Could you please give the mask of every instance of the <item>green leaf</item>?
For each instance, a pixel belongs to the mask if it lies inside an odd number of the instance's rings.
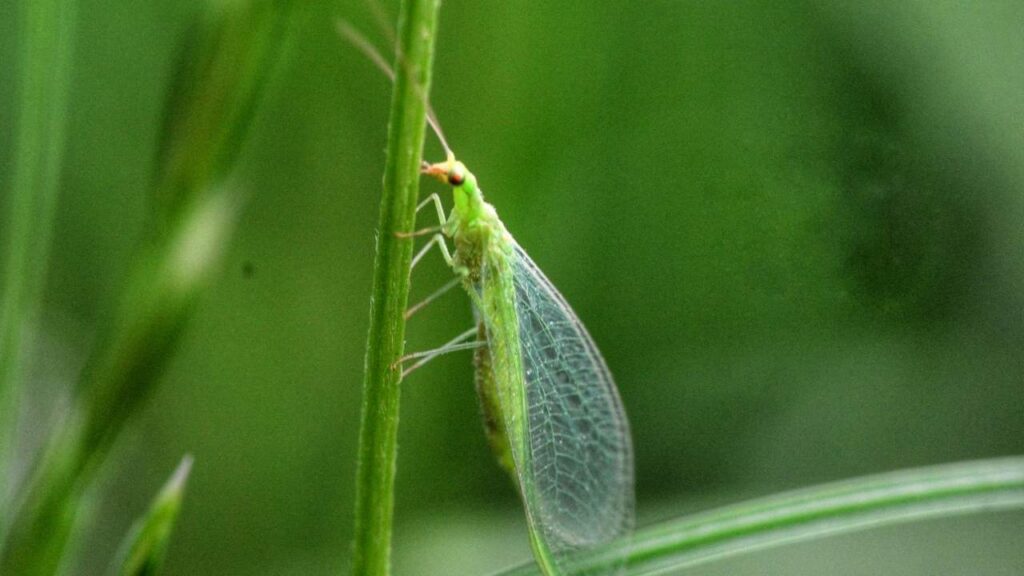
[[[155,576],[161,569],[171,535],[179,514],[184,494],[185,485],[191,471],[192,456],[186,455],[168,481],[157,495],[146,515],[138,520],[129,531],[116,561],[112,566],[111,573],[121,576]]]

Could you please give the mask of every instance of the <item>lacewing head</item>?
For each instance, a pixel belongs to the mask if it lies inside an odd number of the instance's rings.
[[[447,159],[443,162],[433,164],[424,162],[421,170],[423,174],[430,176],[443,183],[455,187],[461,187],[466,181],[469,173],[465,166],[462,162],[455,160],[454,154],[449,153]]]

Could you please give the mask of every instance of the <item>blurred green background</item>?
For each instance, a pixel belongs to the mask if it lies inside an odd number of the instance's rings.
[[[506,225],[573,305],[590,330],[617,378],[634,429],[640,524],[752,496],[862,474],[942,462],[1024,453],[1024,4],[1016,0],[979,3],[869,0],[862,2],[476,2],[449,0],[442,9],[432,101],[454,149],[474,171]],[[121,536],[186,451],[197,461],[166,571],[168,575],[333,575],[348,564],[362,367],[390,88],[386,79],[333,32],[338,16],[382,39],[365,1],[305,5],[235,176],[251,194],[221,276],[205,298],[158,392],[107,471],[74,574],[99,574]],[[52,422],[113,301],[145,225],[162,111],[179,44],[199,6],[183,0],[119,3],[80,1],[68,149],[43,321],[33,353],[29,444]],[[469,355],[439,359],[404,382],[396,506],[395,567],[398,574],[482,574],[529,558],[525,527],[510,484],[492,461],[479,423]],[[1021,574],[1024,570],[1024,515],[1007,513],[906,526],[788,548],[692,571],[704,574]],[[0,3],[0,187],[10,182],[16,2]],[[407,334],[409,350],[431,348],[471,325],[467,299],[454,292],[414,319]],[[428,258],[413,276],[413,300],[451,278],[440,258]],[[440,147],[431,138],[427,157],[441,159]]]

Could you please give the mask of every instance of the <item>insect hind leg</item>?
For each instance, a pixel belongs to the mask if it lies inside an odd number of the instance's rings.
[[[409,367],[402,370],[401,377],[403,379],[411,373],[439,356],[453,352],[478,348],[486,344],[481,341],[476,341],[468,342],[466,341],[476,337],[478,329],[474,327],[460,334],[440,347],[430,350],[408,354],[401,357],[396,362],[392,364],[392,369],[397,369],[410,360],[417,360],[414,364]]]

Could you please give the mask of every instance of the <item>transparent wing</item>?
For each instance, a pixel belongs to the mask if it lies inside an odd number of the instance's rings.
[[[524,494],[532,531],[539,534],[561,568],[572,553],[606,542],[631,532],[634,522],[634,479],[632,444],[627,418],[609,370],[589,334],[558,291],[520,247],[515,245],[512,266],[525,388],[527,458],[517,458],[516,464]]]

